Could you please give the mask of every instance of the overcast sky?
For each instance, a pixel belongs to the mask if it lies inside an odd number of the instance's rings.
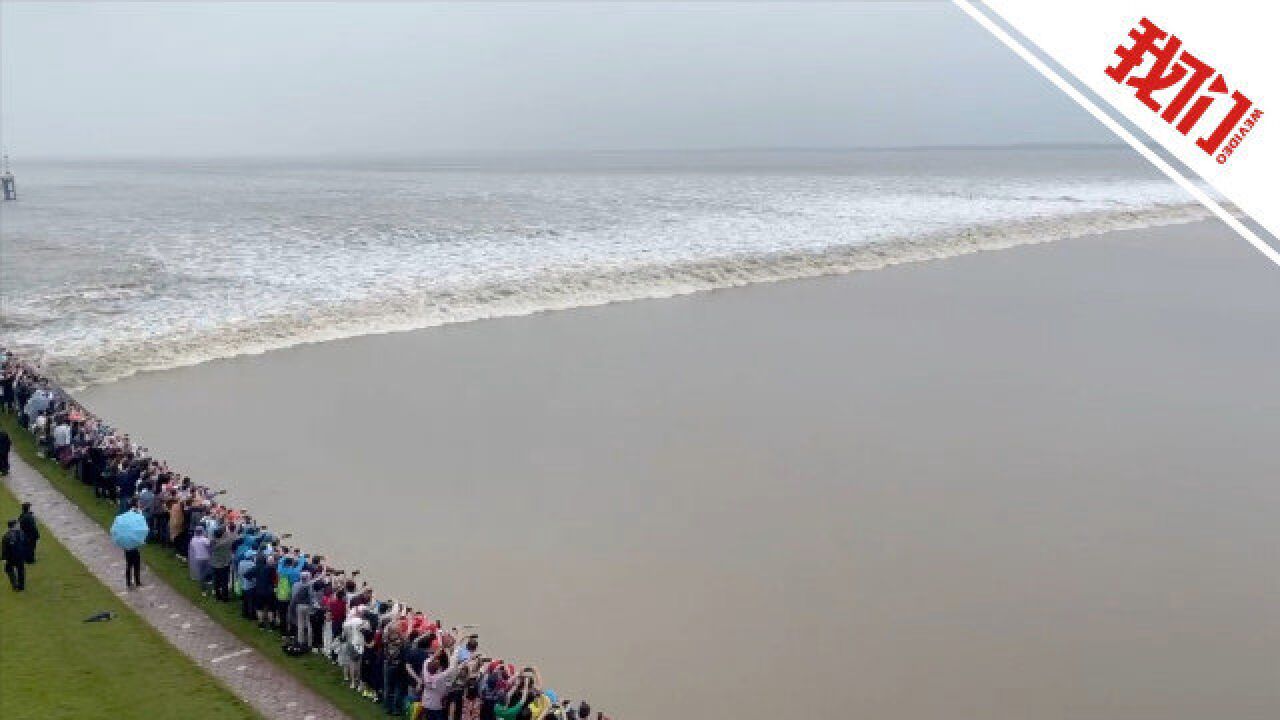
[[[301,155],[447,152],[481,150],[896,146],[1041,142],[1113,142],[1105,130],[950,3],[723,4],[300,4],[46,4],[5,2],[2,8],[3,141],[14,157],[106,155]]]

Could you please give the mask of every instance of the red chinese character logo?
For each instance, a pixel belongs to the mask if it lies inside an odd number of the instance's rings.
[[[1135,97],[1167,122],[1173,124],[1181,134],[1188,135],[1215,102],[1226,95],[1230,89],[1223,75],[1208,64],[1182,48],[1182,40],[1170,35],[1146,18],[1142,18],[1139,25],[1128,33],[1133,42],[1131,46],[1119,46],[1114,50],[1119,62],[1105,70],[1107,75],[1117,82],[1136,88]],[[1230,94],[1232,105],[1211,133],[1196,140],[1196,145],[1209,155],[1215,155],[1231,135],[1232,139],[1226,152],[1218,154],[1218,162],[1223,163],[1256,123],[1262,112],[1256,108],[1250,113],[1252,101],[1237,89]],[[1152,95],[1180,85],[1175,95],[1163,103]],[[1146,62],[1149,56],[1153,61],[1145,73],[1137,72]]]

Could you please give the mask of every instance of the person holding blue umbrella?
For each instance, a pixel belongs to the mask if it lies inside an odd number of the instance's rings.
[[[125,551],[126,567],[125,571],[127,588],[141,587],[140,573],[141,561],[139,549],[146,541],[149,531],[145,517],[138,511],[137,500],[131,500],[128,510],[117,516],[113,522],[110,533],[114,543]]]

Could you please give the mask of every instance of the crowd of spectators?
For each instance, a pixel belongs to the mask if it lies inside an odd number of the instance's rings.
[[[571,701],[546,686],[536,667],[524,666],[482,653],[475,626],[448,627],[441,619],[390,598],[379,597],[358,572],[338,568],[323,555],[291,544],[289,534],[276,534],[244,509],[229,505],[221,492],[176,471],[133,440],[86,410],[33,364],[0,349],[0,409],[13,415],[34,438],[41,453],[59,463],[119,513],[136,512],[144,516],[150,529],[148,543],[166,546],[188,568],[190,577],[213,602],[238,602],[243,621],[281,636],[283,649],[291,656],[315,652],[337,665],[349,689],[381,705],[387,714],[438,720],[588,720],[594,713],[586,700]],[[126,588],[141,585],[140,561],[135,553],[126,566]]]

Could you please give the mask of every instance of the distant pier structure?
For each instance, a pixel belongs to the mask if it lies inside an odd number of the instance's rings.
[[[0,187],[3,193],[3,199],[7,201],[17,200],[16,185],[14,176],[10,170],[8,155],[3,156],[3,169],[0,173]]]

